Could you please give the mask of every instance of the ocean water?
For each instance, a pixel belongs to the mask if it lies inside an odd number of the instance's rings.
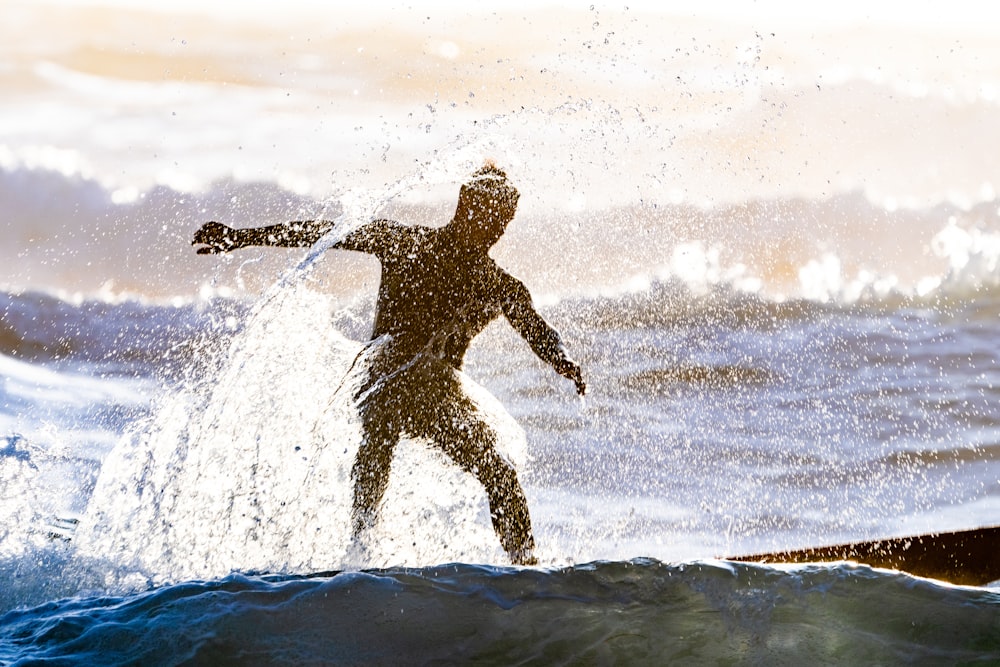
[[[345,11],[302,0],[274,8],[265,3],[9,2],[0,25],[0,477],[0,664],[417,664],[479,661],[498,664],[990,664],[1000,661],[1000,588],[960,586],[851,563],[774,566],[730,563],[724,556],[996,525],[1000,516],[1000,139],[1000,49],[990,29],[994,11],[969,4],[914,5],[904,14],[851,2],[821,10],[721,2],[695,10],[679,5],[370,6]],[[400,443],[379,525],[362,545],[348,540],[349,470],[361,435],[344,387],[371,323],[379,267],[372,259],[331,250],[332,236],[311,249],[249,249],[223,256],[196,256],[190,236],[207,219],[245,226],[321,216],[337,220],[334,236],[377,215],[430,226],[448,221],[462,180],[489,156],[504,167],[521,190],[520,210],[492,255],[525,283],[584,371],[591,391],[582,400],[501,321],[486,330],[469,351],[466,383],[494,421],[526,491],[541,565],[512,568],[492,532],[483,490],[424,442]]]

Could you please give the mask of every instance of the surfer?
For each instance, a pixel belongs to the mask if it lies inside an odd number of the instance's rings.
[[[355,538],[374,524],[387,485],[393,451],[401,435],[426,438],[440,448],[464,470],[475,475],[487,492],[493,527],[514,564],[535,564],[534,543],[526,500],[512,464],[497,451],[497,435],[462,387],[462,366],[469,344],[491,322],[503,314],[539,358],[552,366],[557,373],[573,381],[580,396],[587,392],[580,366],[568,356],[557,332],[539,315],[524,284],[499,267],[488,254],[514,216],[519,194],[502,170],[489,161],[461,186],[455,216],[443,227],[408,226],[382,218],[364,224],[331,247],[373,254],[382,264],[373,332],[367,348],[368,371],[356,394],[364,436],[352,469],[353,488],[352,527]],[[291,222],[258,228],[234,229],[216,222],[205,223],[193,236],[200,254],[221,253],[248,246],[309,247],[333,228],[333,222],[320,220]]]

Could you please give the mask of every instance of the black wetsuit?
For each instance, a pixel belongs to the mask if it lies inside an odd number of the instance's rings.
[[[496,436],[461,387],[458,374],[470,343],[490,322],[503,314],[540,358],[554,365],[566,358],[558,334],[536,313],[525,285],[503,270],[484,252],[463,246],[453,225],[435,229],[405,226],[387,221],[376,221],[351,234],[335,247],[371,253],[381,261],[381,279],[372,340],[388,335],[372,359],[368,377],[359,393],[364,436],[352,473],[355,482],[354,515],[356,531],[373,521],[387,484],[393,450],[401,434],[429,439],[482,483],[488,495],[493,525],[504,547],[516,561],[529,558],[534,545],[526,500],[512,465],[496,452]]]
[[[380,260],[381,276],[372,340],[388,334],[395,340],[401,355],[430,353],[457,369],[461,369],[465,354],[472,340],[491,322],[502,314],[525,339],[540,358],[554,366],[565,358],[558,334],[534,310],[528,289],[518,280],[499,267],[486,252],[463,245],[454,227],[431,228],[405,225],[385,220],[377,220],[350,234],[334,247],[370,253]]]
[[[566,355],[558,335],[534,309],[529,292],[521,282],[500,268],[487,252],[507,224],[482,223],[471,217],[465,225],[457,218],[442,228],[407,226],[387,220],[373,221],[350,233],[332,247],[370,253],[381,262],[381,279],[371,345],[367,351],[367,373],[356,395],[365,433],[351,474],[354,480],[353,527],[356,535],[376,521],[378,507],[387,486],[394,448],[402,434],[430,440],[465,470],[476,476],[487,492],[494,529],[514,563],[534,563],[531,525],[526,501],[512,465],[496,451],[496,435],[462,387],[459,371],[471,341],[492,321],[503,314],[542,360],[576,381],[578,392],[586,390],[578,366]],[[209,222],[195,235],[195,242],[209,244],[198,252],[222,252],[249,245],[310,246],[332,228],[332,223],[322,221],[289,222],[264,228],[235,230]]]

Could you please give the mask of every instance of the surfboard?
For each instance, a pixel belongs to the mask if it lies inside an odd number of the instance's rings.
[[[731,561],[770,563],[798,563],[852,561],[875,567],[903,571],[917,576],[937,579],[960,585],[984,585],[1000,580],[1000,526],[851,543],[838,545],[723,558]]]

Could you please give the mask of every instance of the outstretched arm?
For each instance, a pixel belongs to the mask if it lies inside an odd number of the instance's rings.
[[[562,376],[574,382],[578,394],[582,395],[586,393],[587,386],[583,378],[580,366],[568,356],[558,333],[538,314],[533,305],[527,288],[518,280],[510,277],[503,308],[505,315],[512,325],[528,343],[537,356],[550,365]]]
[[[312,245],[332,228],[333,222],[320,220],[318,221],[295,221],[257,228],[235,229],[217,222],[207,222],[195,233],[192,244],[203,244],[197,250],[197,254],[216,254],[250,246],[307,247]]]
[[[314,244],[333,228],[334,222],[318,220],[314,221],[295,221],[257,228],[235,229],[217,222],[207,222],[195,233],[192,245],[203,244],[196,251],[200,254],[216,254],[250,246],[306,247]],[[398,246],[402,240],[401,225],[390,220],[376,219],[355,229],[331,247],[370,253],[377,255]]]

